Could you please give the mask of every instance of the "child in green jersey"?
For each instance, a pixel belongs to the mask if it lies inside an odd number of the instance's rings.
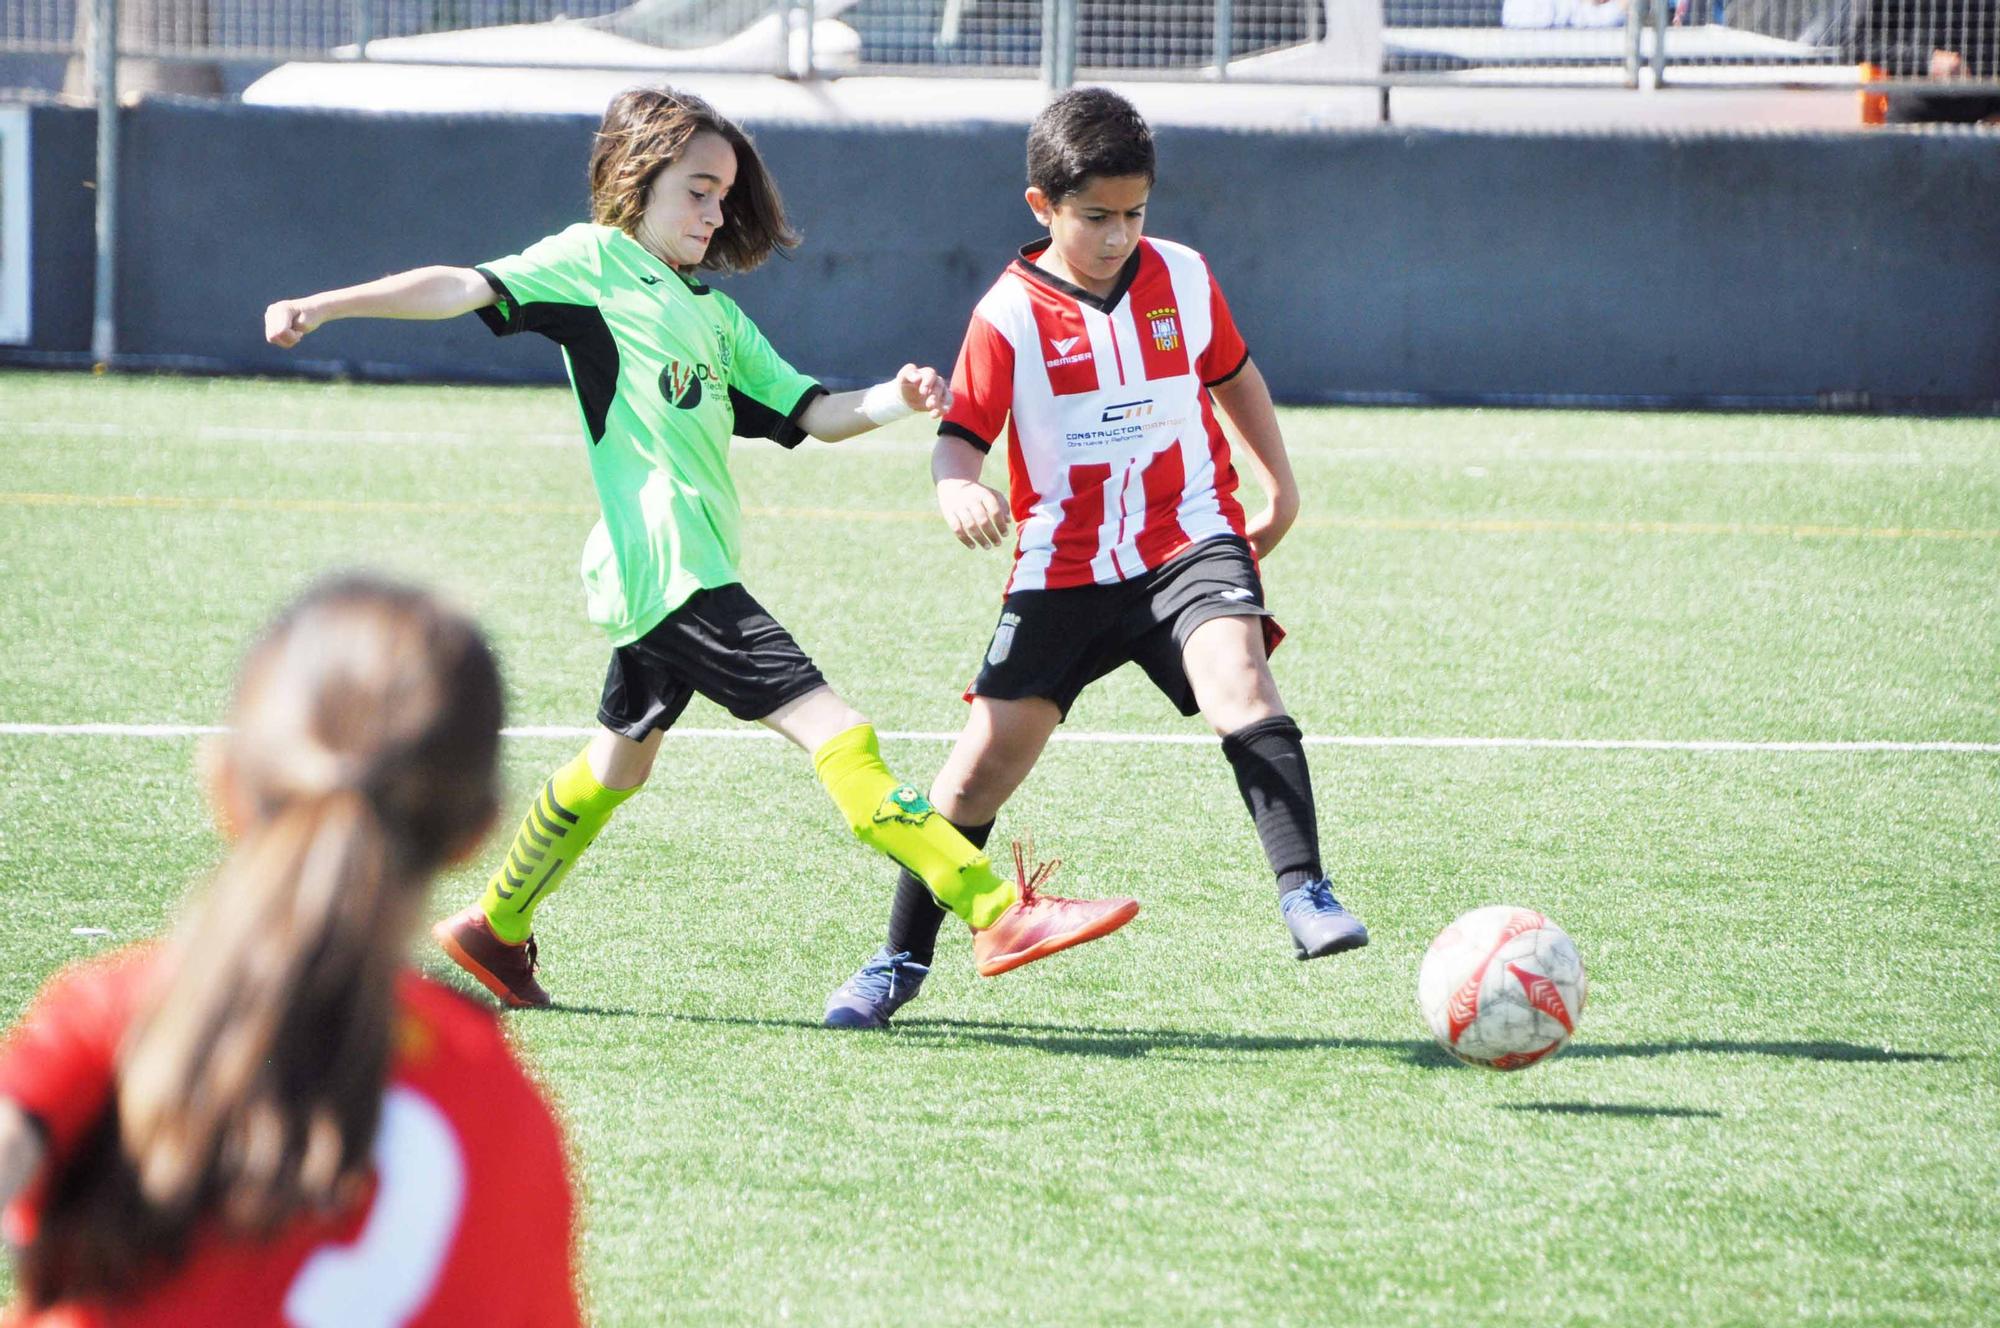
[[[905,365],[891,382],[836,395],[788,365],[733,300],[699,281],[700,271],[743,272],[797,242],[776,188],[747,135],[698,98],[666,89],[633,89],[613,100],[597,133],[589,168],[594,218],[478,268],[424,267],[348,288],[273,303],[266,311],[266,339],[286,348],[332,319],[359,317],[443,319],[474,311],[496,335],[536,331],[561,345],[581,415],[602,516],[586,544],[582,569],[590,615],[614,646],[598,713],[600,732],[544,784],[480,901],[435,927],[442,948],[507,1005],[546,1006],[551,1000],[537,980],[532,916],[619,806],[648,778],[662,736],[696,693],[775,730],[812,755],[816,773],[858,837],[913,872],[974,930],[979,971],[991,976],[1115,930],[1138,912],[1134,900],[1063,900],[999,877],[986,856],[883,765],[873,728],[832,689],[800,647],[739,583],[740,504],[727,464],[730,435],[765,437],[791,448],[808,436],[835,442],[920,410],[940,414],[950,390],[934,369]]]

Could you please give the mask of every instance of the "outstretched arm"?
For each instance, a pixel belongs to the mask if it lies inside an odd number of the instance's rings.
[[[30,1182],[42,1165],[46,1150],[40,1131],[26,1113],[10,1101],[0,1098],[0,1206],[10,1203]]]
[[[799,417],[799,424],[813,437],[828,442],[840,441],[920,411],[939,417],[951,405],[950,385],[933,369],[906,364],[894,379],[867,389],[823,396],[815,399]]]
[[[1299,510],[1299,495],[1268,388],[1255,363],[1246,361],[1239,373],[1209,391],[1232,435],[1232,443],[1239,444],[1254,477],[1267,496],[1268,506],[1248,523],[1247,537],[1258,558],[1267,557],[1296,520]]]
[[[362,317],[433,320],[450,318],[494,304],[498,297],[484,277],[472,268],[430,266],[395,274],[355,286],[274,302],[265,312],[265,335],[270,344],[290,348],[324,323],[339,319]]]

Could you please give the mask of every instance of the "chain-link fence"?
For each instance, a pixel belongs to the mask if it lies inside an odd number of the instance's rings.
[[[197,60],[283,61],[345,58],[432,59],[445,63],[479,63],[480,35],[502,55],[521,55],[532,65],[537,41],[545,54],[562,55],[565,34],[623,40],[668,50],[699,49],[736,41],[761,22],[786,22],[799,5],[789,0],[468,0],[118,0],[120,53],[140,57]],[[69,51],[89,29],[97,0],[0,0],[0,50],[47,53]],[[782,73],[781,44],[773,40],[767,63]],[[518,51],[494,36],[515,33]]]
[[[331,60],[611,70],[731,70],[806,79],[858,74],[1035,77],[1052,89],[1084,79],[1175,79],[1380,87],[1385,119],[1389,86],[1415,84],[1548,86],[1683,81],[1861,86],[1862,119],[2000,120],[2000,0],[633,0],[21,0],[0,0],[0,59],[67,57],[63,86],[102,105],[117,95],[126,65],[149,66],[145,87],[217,95],[221,65]],[[102,363],[114,355],[120,116],[97,116],[96,255],[91,352]],[[20,316],[21,300],[7,293],[23,264],[11,249],[25,233],[26,121],[0,115],[0,210],[0,287],[0,340]]]
[[[70,0],[0,0],[0,51],[27,54],[65,54],[74,46],[77,33],[76,2]]]
[[[1304,83],[1562,84],[1682,80],[1770,86],[1912,80],[1940,93],[1981,85],[2000,92],[2000,0],[635,0],[117,0],[120,53],[168,61],[265,62],[353,59],[471,65],[726,69],[801,77],[870,73],[1038,77],[1057,87],[1077,79],[1193,79]],[[91,12],[108,0],[0,0],[0,53],[63,53],[90,48]]]

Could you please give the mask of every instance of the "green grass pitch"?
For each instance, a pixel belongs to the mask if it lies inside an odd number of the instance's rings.
[[[1063,857],[1062,888],[1141,896],[1146,912],[1115,938],[991,982],[974,978],[964,937],[949,932],[924,995],[885,1036],[821,1032],[822,999],[879,942],[891,874],[848,838],[799,755],[773,740],[672,739],[653,778],[540,917],[546,979],[565,1008],[508,1021],[565,1115],[586,1200],[585,1280],[601,1324],[1980,1324],[2000,1321],[2000,755],[1992,751],[1605,750],[1576,747],[1324,745],[1311,749],[1329,868],[1376,938],[1359,954],[1296,964],[1226,764],[1212,746],[1056,743],[1000,825]],[[1313,736],[2000,743],[2000,424],[1991,421],[1328,410],[1284,413],[1306,517],[1266,567],[1271,600],[1292,636],[1273,664],[1290,707]],[[248,633],[319,570],[363,562],[437,582],[486,621],[502,653],[516,725],[589,724],[606,650],[583,618],[574,565],[594,509],[563,393],[12,374],[0,382],[0,724],[213,724]],[[740,445],[749,584],[883,730],[949,732],[995,613],[1005,558],[962,551],[930,513],[924,431],[915,421],[848,447]],[[151,935],[220,852],[193,785],[193,738],[0,733],[0,1019],[11,1021],[54,968],[104,945],[72,928]],[[1541,907],[1576,936],[1592,975],[1591,1003],[1571,1049],[1511,1077],[1458,1067],[1431,1047],[1414,1008],[1415,969],[1428,939],[1460,910],[1492,901]],[[1131,670],[1085,695],[1068,729],[1097,734],[1196,734]],[[520,737],[505,752],[518,799],[578,743]],[[886,743],[894,768],[927,782],[946,745],[914,736]],[[523,1239],[533,1214],[482,1214],[497,1238]],[[476,889],[472,871],[439,886],[439,914]],[[686,727],[742,728],[699,702]]]

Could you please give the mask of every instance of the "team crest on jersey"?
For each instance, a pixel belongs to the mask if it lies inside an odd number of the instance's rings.
[[[1181,335],[1177,323],[1177,309],[1172,307],[1150,311],[1147,315],[1154,344],[1157,350],[1164,353],[1178,349],[1181,343]]]

